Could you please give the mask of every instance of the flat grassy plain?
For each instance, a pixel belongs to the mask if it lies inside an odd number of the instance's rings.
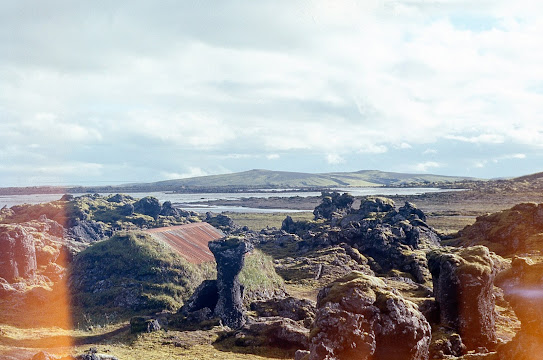
[[[113,355],[122,360],[148,360],[185,359],[189,360],[213,359],[222,360],[245,359],[284,359],[293,358],[291,353],[274,348],[265,348],[237,347],[230,344],[215,343],[223,329],[219,327],[204,331],[160,331],[152,333],[131,334],[127,322],[86,331],[65,330],[57,328],[45,328],[23,329],[11,326],[2,325],[0,339],[0,359],[31,359],[34,354],[43,351],[59,356],[74,355],[83,353],[91,347],[96,348],[99,353]],[[68,342],[72,342],[73,346],[64,346]]]
[[[250,230],[259,231],[268,227],[280,228],[284,219],[289,215],[295,221],[301,221],[314,219],[312,212],[277,213],[244,213],[228,212],[224,214],[231,218],[235,223],[236,225],[243,226],[247,226]]]

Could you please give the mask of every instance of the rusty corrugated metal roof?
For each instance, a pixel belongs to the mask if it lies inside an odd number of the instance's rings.
[[[207,223],[202,222],[183,225],[150,229],[144,231],[150,234],[155,238],[169,245],[175,251],[192,263],[200,263],[214,260],[214,257],[208,247],[208,242],[214,240],[224,237],[226,234]]]

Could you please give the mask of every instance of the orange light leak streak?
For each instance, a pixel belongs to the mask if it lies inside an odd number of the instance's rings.
[[[56,280],[53,287],[52,295],[45,298],[38,296],[27,297],[25,312],[24,316],[33,317],[24,322],[39,328],[52,328],[57,327],[63,329],[69,330],[73,329],[71,301],[70,293],[67,280],[67,274],[65,273],[62,279]],[[40,348],[50,353],[64,356],[69,355],[74,345],[73,337],[69,333],[65,335],[57,335],[47,336],[41,339],[32,339],[38,352]],[[65,251],[60,251],[60,255],[55,262],[59,265],[66,269],[68,268],[68,260]],[[63,214],[62,218],[67,219],[67,214],[65,206],[62,210]],[[66,220],[61,225],[66,226]]]

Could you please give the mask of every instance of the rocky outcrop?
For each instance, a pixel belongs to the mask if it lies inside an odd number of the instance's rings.
[[[31,221],[24,224],[28,226],[34,228],[37,232],[44,233],[48,234],[55,237],[61,238],[65,235],[65,231],[63,226],[54,220],[48,219],[45,215],[41,215],[36,221]]]
[[[118,358],[112,355],[98,353],[97,348],[91,348],[83,354],[74,357],[69,355],[68,356],[60,357],[50,354],[46,352],[42,351],[34,355],[30,360],[118,360]]]
[[[37,268],[36,253],[33,236],[21,226],[17,225],[0,225],[0,278],[3,278],[9,282],[15,282],[20,279],[30,278],[35,275]]]
[[[256,301],[250,304],[251,311],[254,311],[258,317],[279,317],[288,318],[295,321],[301,321],[308,328],[312,322],[315,316],[315,303],[311,300],[295,298],[289,295],[288,297],[263,301]]]
[[[423,211],[417,208],[416,205],[410,202],[405,202],[404,206],[403,206],[398,209],[398,215],[411,222],[416,221],[414,220],[419,220],[423,222],[426,222],[426,216],[423,212]]]
[[[249,306],[252,302],[260,304],[269,302],[271,307],[274,301],[285,297],[284,282],[276,273],[273,266],[273,260],[258,250],[254,250],[243,259],[243,265],[236,257],[244,254],[238,254],[226,260],[219,257],[219,263],[231,261],[243,267],[239,273],[234,280],[225,279],[222,283],[237,282],[232,286],[226,286],[227,290],[234,293],[226,295],[232,297],[238,296],[232,288],[238,288],[243,307],[236,306],[238,312],[244,313],[245,307]],[[180,328],[194,328],[198,326],[205,327],[216,322],[218,317],[224,322],[224,318],[217,308],[220,296],[219,284],[222,275],[218,274],[218,280],[205,280],[198,287],[180,310],[176,318]],[[237,269],[233,269],[228,276],[233,276]],[[233,244],[237,241],[245,242],[247,240],[233,239]],[[303,313],[305,309],[299,309],[299,314]],[[264,316],[275,316],[278,314],[269,314]],[[295,305],[295,301],[289,304]],[[291,313],[295,309],[290,308]]]
[[[480,347],[485,347],[490,350],[495,348],[497,343],[495,324],[495,318],[493,289],[495,274],[493,261],[488,249],[482,246],[470,247],[472,248],[460,249],[448,248],[436,250],[428,253],[428,264],[432,274],[434,295],[440,309],[440,321],[442,325],[457,331],[468,350],[474,350]]]
[[[316,207],[313,212],[315,219],[331,219],[334,214],[346,214],[351,208],[354,201],[354,197],[348,193],[344,193],[340,195],[338,192],[322,192],[322,200],[321,204]]]
[[[388,212],[394,210],[395,206],[394,202],[390,199],[383,197],[367,197],[363,202],[362,200],[358,213],[365,217],[369,216],[373,213],[379,213]]]
[[[137,199],[135,199],[131,196],[125,194],[121,194],[117,193],[118,194],[113,195],[108,198],[107,199],[108,202],[120,203],[124,204],[126,203],[133,202]],[[74,199],[73,195],[71,199],[64,200],[66,201],[70,201]]]
[[[433,335],[432,343],[430,347],[430,357],[433,359],[445,359],[451,356],[459,357],[466,354],[467,350],[465,345],[463,344],[462,339],[459,334],[455,333],[455,332],[442,327],[440,327]]]
[[[171,201],[165,201],[162,205],[159,215],[166,216],[175,216],[173,217],[179,216],[181,215],[181,211],[178,209],[173,207]]]
[[[157,319],[147,316],[135,316],[130,319],[130,331],[132,334],[144,332],[151,333],[149,332],[159,331],[161,328],[161,326]]]
[[[207,308],[213,313],[218,301],[218,295],[217,280],[204,280],[196,289],[189,299],[185,302],[183,306],[180,310],[180,312],[186,315],[192,312],[198,311],[202,309]]]
[[[494,213],[477,217],[476,222],[472,225],[467,226],[459,232],[460,237],[457,239],[457,243],[463,246],[484,245],[496,253],[503,256],[510,255],[515,255],[543,249],[543,241],[540,235],[543,230],[543,204],[527,203],[521,203],[509,209]]]
[[[327,237],[331,243],[347,243],[365,256],[372,259],[378,266],[371,269],[376,272],[385,273],[393,269],[408,273],[419,283],[425,283],[431,281],[431,276],[427,266],[426,251],[432,246],[439,246],[438,238],[431,230],[412,225],[406,222],[402,222],[396,225],[387,224],[374,220],[363,220],[339,231],[323,233],[322,236]]]
[[[520,360],[533,360],[540,359],[543,352],[543,263],[533,264],[529,259],[516,257],[512,262],[512,268],[501,275],[497,285],[503,288],[505,297],[514,310],[521,323],[521,328],[512,341],[498,348],[499,360],[507,360],[511,359]]]
[[[144,214],[156,219],[161,212],[162,208],[158,199],[154,197],[149,196],[143,198],[139,200],[134,203],[134,211],[138,213]]]
[[[337,280],[321,290],[318,295],[316,318],[311,329],[309,360],[332,359],[413,360],[427,359],[431,337],[430,326],[415,304],[405,299],[394,290],[386,285],[381,279],[358,272],[353,272],[347,276]]]
[[[335,215],[330,221],[323,223],[314,222],[310,228],[302,232],[298,224],[286,218],[282,228],[289,231],[295,230],[297,234],[301,236],[306,243],[316,247],[326,247],[344,243],[355,249],[362,255],[366,257],[373,271],[377,273],[386,273],[392,270],[398,270],[409,274],[416,281],[420,283],[427,283],[431,281],[431,276],[427,265],[426,252],[433,248],[441,247],[438,235],[425,223],[426,215],[412,203],[408,203],[396,210],[393,200],[380,197],[369,197],[361,202],[359,210],[353,210],[342,216]]]
[[[236,229],[237,227],[234,222],[231,218],[227,216],[222,214],[218,214],[216,215],[210,212],[207,212],[205,221],[215,227],[225,232],[225,233],[229,233]]]
[[[218,300],[214,313],[222,320],[224,324],[232,328],[239,328],[244,325],[245,321],[241,286],[239,280],[239,274],[243,267],[244,263],[245,254],[252,249],[252,245],[241,238],[231,237],[209,242],[208,246],[215,257],[217,265],[217,278]]]
[[[67,233],[67,237],[76,241],[86,243],[91,243],[102,240],[112,235],[111,231],[107,229],[106,225],[92,220],[76,220],[72,227],[68,228]]]
[[[362,255],[356,250],[345,244],[341,244],[338,246],[332,246],[324,249],[316,250],[304,255],[295,257],[286,257],[275,261],[275,268],[278,274],[288,281],[316,281],[324,285],[340,277],[342,277],[354,271],[360,271],[372,275],[374,274],[370,267],[368,259]]]
[[[272,346],[279,347],[283,349],[308,349],[308,340],[309,330],[292,319],[281,317],[268,317],[266,318],[260,318],[252,319],[240,329],[233,334],[236,346]]]

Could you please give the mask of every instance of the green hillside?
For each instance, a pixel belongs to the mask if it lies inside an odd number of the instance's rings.
[[[417,174],[386,172],[375,170],[364,170],[355,172],[309,173],[265,170],[258,169],[241,172],[162,181],[150,183],[136,183],[110,186],[38,187],[0,188],[0,195],[34,194],[51,193],[107,193],[166,191],[193,191],[197,192],[214,191],[239,191],[255,189],[310,189],[343,187],[414,186],[446,186],[458,181],[464,181],[477,180],[472,178],[447,176],[427,174]]]
[[[366,170],[355,172],[322,173],[318,174],[255,169],[243,172],[163,181],[145,184],[130,184],[134,188],[151,186],[165,190],[176,190],[182,188],[220,188],[224,187],[241,188],[306,188],[362,186],[366,187],[379,186],[400,186],[414,183],[422,185],[430,183],[449,183],[469,179],[464,177],[455,177],[426,174],[414,174],[387,172],[372,170]]]

